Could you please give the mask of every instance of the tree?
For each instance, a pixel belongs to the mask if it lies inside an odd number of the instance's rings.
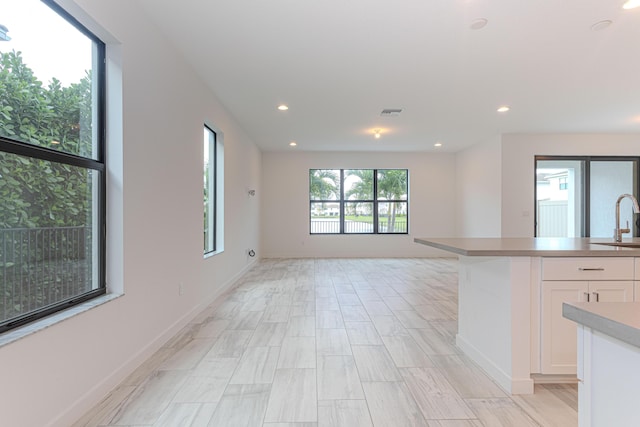
[[[310,170],[309,177],[310,175],[310,196],[312,200],[332,200],[340,198],[340,180],[339,175],[335,170],[316,169],[314,170]]]
[[[54,78],[48,86],[44,87],[31,70],[23,61],[20,52],[13,51],[0,54],[0,136],[76,155],[90,157],[92,148],[91,121],[91,76],[90,72],[78,83],[63,88],[60,81]],[[91,201],[91,177],[85,169],[38,159],[0,152],[0,228],[78,226],[87,224],[88,205]]]
[[[378,170],[377,191],[378,200],[406,200],[408,185],[408,174],[406,170],[396,169],[392,169],[388,170]],[[387,218],[387,231],[394,231],[395,229],[397,210],[399,203],[397,202],[389,202],[390,206],[390,212]]]
[[[373,200],[373,170],[369,169],[359,169],[355,170],[346,170],[346,177],[356,177],[357,179],[345,193],[345,198],[355,200]],[[357,212],[357,204],[353,204],[354,215]],[[371,203],[368,203],[364,206],[370,207]]]

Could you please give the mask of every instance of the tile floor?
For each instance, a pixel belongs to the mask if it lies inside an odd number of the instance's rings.
[[[395,427],[414,426],[445,427],[499,426],[577,426],[577,388],[573,385],[537,385],[535,395],[509,397],[455,347],[457,296],[456,259],[279,259],[262,261],[242,278],[237,287],[220,301],[207,308],[82,419],[75,426],[339,427]]]

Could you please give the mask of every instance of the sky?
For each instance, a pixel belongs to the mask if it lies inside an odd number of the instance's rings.
[[[64,87],[77,82],[85,75],[85,70],[91,69],[92,56],[91,41],[47,6],[39,0],[0,0],[0,23],[9,29],[7,35],[11,37],[11,41],[0,41],[0,52],[21,51],[24,63],[32,69],[37,78],[47,85],[53,77],[60,80]]]

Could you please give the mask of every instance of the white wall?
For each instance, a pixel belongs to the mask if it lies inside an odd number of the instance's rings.
[[[0,348],[0,424],[8,426],[67,426],[95,404],[143,360],[233,282],[250,264],[245,248],[258,248],[261,153],[198,77],[171,48],[169,43],[133,4],[127,1],[96,2],[91,0],[62,0],[62,4],[77,12],[79,4],[88,16],[77,17],[110,42],[111,67],[122,66],[123,116],[111,115],[115,123],[122,122],[120,134],[117,125],[109,131],[109,158],[112,162],[109,183],[109,288],[124,290],[124,296]],[[202,160],[203,156],[202,127],[206,120],[223,131],[225,147],[225,253],[203,260]],[[118,79],[111,75],[109,91],[118,93]],[[257,198],[248,198],[247,187],[258,189]],[[178,296],[179,282],[184,282],[184,296]]]
[[[406,257],[441,256],[445,253],[413,242],[414,237],[443,237],[455,235],[455,158],[454,154],[404,153],[291,152],[263,152],[262,175],[262,244],[261,253],[263,257]],[[409,170],[409,235],[309,235],[309,169],[327,169],[354,168],[405,168]]]
[[[501,231],[501,194],[502,190],[501,179],[501,143],[498,136],[495,140],[473,146],[456,154],[456,211],[457,233],[458,237],[500,237]]]
[[[502,205],[501,209],[502,231],[502,237],[532,237],[534,232],[534,193],[535,165],[534,156],[539,155],[595,155],[636,156],[640,155],[640,135],[600,134],[504,134],[502,138]],[[613,216],[614,208],[612,204],[611,211]]]

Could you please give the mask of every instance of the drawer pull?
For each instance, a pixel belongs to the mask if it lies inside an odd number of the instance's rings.
[[[578,267],[578,270],[581,271],[604,271],[605,269],[601,267],[595,268],[588,268]]]
[[[586,297],[586,302],[590,302],[590,294],[588,292],[584,292],[584,296]]]
[[[592,292],[595,297],[595,302],[599,302],[599,293],[597,292]]]

